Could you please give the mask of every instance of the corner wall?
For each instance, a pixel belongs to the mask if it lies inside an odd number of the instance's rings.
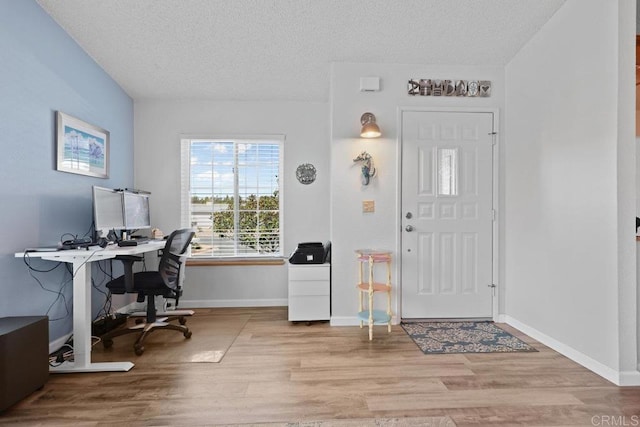
[[[133,103],[128,96],[33,0],[0,0],[0,137],[3,154],[0,158],[0,223],[2,227],[0,243],[0,267],[3,296],[0,300],[0,316],[49,315],[51,341],[72,331],[72,288],[70,275],[62,265],[50,273],[34,273],[41,284],[31,277],[22,259],[14,258],[14,253],[29,247],[53,246],[73,235],[83,236],[89,232],[92,222],[92,185],[111,187],[127,187],[133,183]],[[55,112],[59,110],[108,130],[111,135],[110,160],[110,179],[102,179],[56,171]],[[93,291],[93,311],[96,315],[104,302],[104,295]],[[34,267],[45,270],[56,265],[48,261],[33,260]]]
[[[635,163],[632,114],[633,102],[622,101],[618,92],[626,80],[619,77],[633,70],[632,61],[622,73],[619,53],[619,35],[625,33],[619,17],[626,15],[635,16],[629,8],[631,3],[597,0],[587,1],[569,0],[515,57],[506,67],[506,190],[505,269],[507,290],[505,311],[509,322],[560,351],[614,382],[621,383],[623,375],[636,376],[636,289],[634,246],[633,211],[635,204],[635,173],[628,161]]]

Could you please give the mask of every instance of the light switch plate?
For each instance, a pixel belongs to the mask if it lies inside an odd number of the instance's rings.
[[[366,200],[362,202],[362,209],[363,213],[371,213],[375,212],[375,202],[372,200]]]

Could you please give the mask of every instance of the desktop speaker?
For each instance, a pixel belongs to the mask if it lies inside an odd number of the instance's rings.
[[[25,317],[8,317],[0,318],[0,413],[33,392],[43,387],[48,378],[49,371],[48,355],[49,351],[48,316],[27,316]]]

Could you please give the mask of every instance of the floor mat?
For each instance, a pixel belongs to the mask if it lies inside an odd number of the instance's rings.
[[[483,321],[462,321],[458,322],[404,322],[400,325],[425,354],[442,353],[481,353],[504,352],[537,352],[534,348],[497,326],[493,322]]]
[[[170,330],[157,330],[147,336],[144,342],[144,353],[139,356],[135,355],[133,346],[139,334],[129,334],[113,338],[113,347],[105,349],[99,341],[92,349],[92,362],[128,360],[137,364],[141,362],[162,363],[219,363],[251,317],[248,315],[199,314],[189,317],[186,324],[192,332],[191,338],[186,339],[181,332]],[[129,318],[128,325],[134,325],[133,321]]]

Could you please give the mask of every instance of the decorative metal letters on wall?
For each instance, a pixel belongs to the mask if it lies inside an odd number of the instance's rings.
[[[430,79],[412,79],[408,81],[408,95],[417,96],[444,96],[467,97],[489,97],[491,94],[491,81],[483,80],[452,80]]]

